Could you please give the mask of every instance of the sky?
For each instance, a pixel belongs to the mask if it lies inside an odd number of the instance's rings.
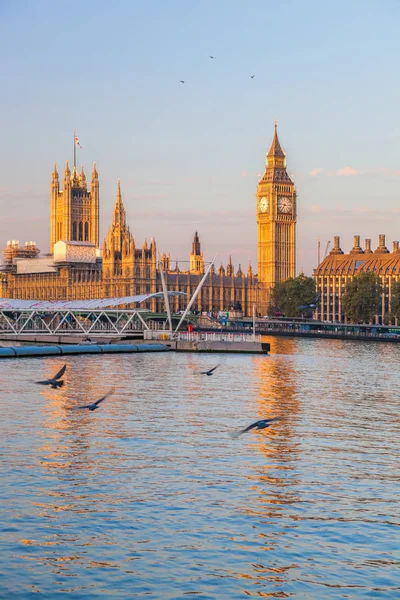
[[[77,160],[89,177],[95,161],[100,179],[100,239],[105,238],[110,221],[119,177],[128,221],[137,246],[155,236],[159,252],[170,253],[173,260],[188,260],[194,232],[198,230],[206,261],[217,255],[217,264],[229,261],[246,268],[249,260],[257,272],[257,228],[255,216],[255,192],[272,138],[274,117],[278,120],[278,135],[287,157],[288,172],[294,177],[298,195],[297,245],[297,271],[311,275],[317,263],[318,236],[323,256],[327,242],[338,234],[343,251],[351,250],[354,235],[372,239],[372,248],[377,247],[379,234],[384,233],[389,250],[400,237],[399,220],[400,81],[398,76],[400,4],[397,0],[308,1],[230,0],[83,0],[79,3],[61,0],[0,0],[0,247],[9,239],[35,240],[43,252],[49,251],[50,180],[54,162],[62,175],[66,160],[73,161],[73,132],[75,128],[83,149],[77,149]]]

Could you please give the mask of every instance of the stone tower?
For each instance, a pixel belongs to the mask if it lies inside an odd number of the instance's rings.
[[[256,215],[258,227],[258,272],[259,290],[258,309],[262,314],[266,314],[270,298],[270,293],[275,284],[295,275],[295,262],[296,240],[295,234],[296,218],[296,194],[295,185],[287,173],[285,153],[282,149],[278,138],[277,126],[275,122],[272,144],[267,155],[266,170],[257,187],[256,198]]]
[[[204,263],[203,254],[201,251],[200,241],[199,238],[198,233],[196,230],[192,246],[192,251],[190,255],[190,272],[195,273],[204,273]]]
[[[109,279],[114,277],[123,275],[128,279],[133,277],[133,267],[135,251],[135,243],[132,235],[126,222],[126,213],[123,205],[120,183],[118,179],[117,191],[112,223],[109,228],[108,233],[103,245],[103,265],[105,278]]]
[[[63,188],[60,192],[58,171],[55,164],[52,176],[51,191],[51,218],[50,251],[53,252],[54,244],[59,241],[77,241],[92,242],[99,248],[99,181],[95,164],[93,170],[90,191],[87,190],[86,177],[83,168],[78,176],[75,166],[71,174],[67,160],[64,176]]]

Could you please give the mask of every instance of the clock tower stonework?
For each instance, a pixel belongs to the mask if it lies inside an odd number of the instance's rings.
[[[296,193],[295,186],[288,174],[286,168],[286,158],[279,141],[277,133],[277,126],[275,122],[273,140],[269,151],[267,155],[266,170],[257,187],[256,198],[256,215],[258,227],[258,280],[259,284],[258,297],[258,312],[264,315],[267,314],[271,291],[275,284],[295,276],[295,263],[296,241],[295,233],[296,221]]]

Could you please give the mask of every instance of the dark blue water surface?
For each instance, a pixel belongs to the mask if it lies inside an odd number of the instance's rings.
[[[0,597],[25,598],[35,591],[37,597],[102,598],[152,597],[165,599],[189,597],[234,599],[247,597],[325,599],[348,598],[400,598],[400,468],[400,345],[327,340],[271,340],[271,356],[187,354],[173,353],[0,360],[1,458]],[[284,419],[267,430],[249,433],[233,440],[228,433],[259,418],[280,415]],[[66,386],[60,390],[50,390],[32,383],[56,371],[67,361]],[[116,391],[96,412],[69,411],[70,407],[96,399],[114,385]],[[197,373],[220,362],[220,367],[210,379]]]

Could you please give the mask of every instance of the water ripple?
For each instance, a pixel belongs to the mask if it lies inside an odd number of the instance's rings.
[[[196,374],[216,362],[212,355],[179,354],[67,357],[66,386],[60,390],[40,389],[31,382],[45,377],[63,364],[59,358],[0,361],[2,417],[0,459],[2,477],[0,559],[0,597],[26,598],[32,592],[51,599],[59,592],[70,598],[130,597],[177,598],[196,596],[202,599],[255,597],[272,598],[396,598],[400,596],[399,509],[399,353],[397,346],[334,340],[271,339],[272,356],[220,356],[221,367],[211,379]],[[231,440],[227,433],[257,418],[280,415],[283,419],[271,428]],[[115,382],[118,391],[94,413],[69,411],[70,407],[104,394]]]

